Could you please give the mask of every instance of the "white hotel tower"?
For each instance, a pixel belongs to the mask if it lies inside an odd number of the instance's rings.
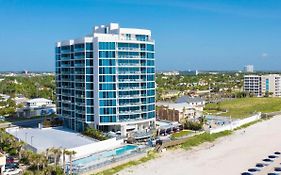
[[[112,23],[108,25],[96,26],[92,35],[77,39],[64,41],[56,43],[56,64],[57,108],[58,113],[63,117],[65,126],[77,131],[83,131],[87,125],[105,131],[120,131],[124,134],[129,131],[146,129],[155,126],[155,79],[154,40],[151,39],[151,30],[128,28],[120,28],[118,24]]]

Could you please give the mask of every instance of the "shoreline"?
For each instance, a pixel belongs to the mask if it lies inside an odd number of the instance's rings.
[[[213,175],[225,174],[232,175],[239,174],[255,165],[268,155],[275,151],[281,151],[281,140],[275,139],[273,138],[280,138],[281,134],[281,116],[279,115],[264,121],[239,130],[233,131],[233,134],[219,138],[213,142],[209,142],[203,143],[198,146],[194,147],[190,150],[185,150],[180,148],[174,149],[169,149],[165,152],[161,153],[159,157],[143,164],[127,168],[116,174],[120,175],[128,175],[134,174],[139,175],[143,174],[162,175],[173,173],[173,174],[198,175],[204,174]]]

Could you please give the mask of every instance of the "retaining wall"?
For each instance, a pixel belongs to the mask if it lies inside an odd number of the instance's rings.
[[[255,115],[247,118],[234,121],[227,125],[222,126],[217,128],[211,129],[209,131],[210,134],[216,133],[228,130],[232,130],[241,126],[247,124],[251,122],[257,121],[257,120],[261,119],[261,113],[259,113]]]

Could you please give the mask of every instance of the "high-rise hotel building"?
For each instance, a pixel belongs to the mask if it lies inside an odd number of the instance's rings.
[[[77,131],[83,131],[87,125],[105,131],[120,131],[124,134],[128,131],[137,130],[141,130],[154,127],[155,123],[155,78],[154,41],[151,37],[151,30],[128,28],[120,28],[118,24],[112,23],[108,25],[95,26],[93,34],[78,39],[62,41],[56,43],[56,75],[57,113],[63,117],[65,126]]]

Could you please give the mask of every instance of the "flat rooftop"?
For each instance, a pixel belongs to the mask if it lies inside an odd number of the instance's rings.
[[[47,148],[56,147],[54,148],[59,148],[59,147],[68,149],[78,147],[96,142],[98,142],[97,140],[84,136],[81,134],[65,128],[59,127],[55,128],[47,128],[43,129],[35,128],[11,128],[6,131],[21,140],[27,143],[33,147],[37,149],[38,152],[41,152],[46,151]]]

